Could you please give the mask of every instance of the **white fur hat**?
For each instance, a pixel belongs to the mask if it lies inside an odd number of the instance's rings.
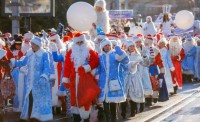
[[[141,38],[137,37],[139,36],[134,36],[133,38],[133,42],[141,41]]]
[[[119,45],[118,41],[114,40],[110,40],[112,44],[112,45],[119,46]]]
[[[157,42],[157,46],[158,45],[163,42],[165,45],[169,43],[168,42],[166,38],[162,38],[161,40]]]
[[[51,36],[47,39],[51,41],[52,40],[56,40],[56,44],[58,49],[63,49],[63,44],[61,40],[59,35],[57,34],[53,34],[55,35],[49,35]]]
[[[97,0],[95,4],[95,6],[98,6],[102,8],[102,9],[106,9],[106,4],[105,0]]]
[[[34,38],[34,34],[30,33],[25,33],[24,35],[24,39],[30,38],[30,39]]]
[[[135,45],[136,44],[132,41],[127,41],[126,44],[126,49],[128,49],[131,45]]]
[[[42,45],[42,39],[36,36],[36,38],[35,36],[32,40],[31,38],[31,43],[33,43],[39,46],[40,48]]]
[[[109,44],[111,47],[112,45],[111,41],[107,38],[103,39],[100,43],[100,48],[103,49],[103,47]]]
[[[147,16],[146,18],[146,22],[147,20],[152,21],[152,17],[151,16]]]

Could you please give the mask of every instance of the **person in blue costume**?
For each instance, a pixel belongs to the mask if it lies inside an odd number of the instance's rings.
[[[122,87],[122,82],[119,77],[119,67],[121,63],[124,64],[128,64],[129,60],[128,57],[124,51],[118,46],[115,47],[115,50],[112,49],[112,45],[110,40],[107,38],[106,38],[101,41],[100,46],[102,50],[102,52],[99,57],[100,63],[100,64],[97,69],[97,71],[99,75],[98,86],[100,87],[101,91],[98,100],[99,103],[103,103],[104,107],[105,114],[106,116],[106,120],[110,122],[111,121],[113,122],[117,120],[116,115],[116,107],[117,103],[120,103],[126,101],[125,91],[123,85]],[[117,84],[117,88],[116,86]]]
[[[125,88],[127,99],[130,103],[131,109],[131,117],[134,117],[137,111],[137,103],[144,103],[145,101],[144,91],[142,81],[142,76],[141,74],[138,66],[144,61],[141,55],[137,49],[135,43],[132,41],[128,41],[126,45],[127,50],[127,54],[130,60],[129,64],[127,66],[128,73],[127,77],[125,81]],[[126,116],[126,108],[127,104],[126,102],[121,104],[122,106],[122,114],[121,114],[124,119]]]
[[[143,36],[142,34],[138,34],[137,37],[136,37],[132,40],[135,42],[137,49],[140,53],[143,58],[144,61],[141,63],[140,63],[139,67],[138,67],[142,76],[142,80],[144,91],[145,99],[148,99],[146,100],[144,101],[148,101],[149,98],[151,98],[153,94],[153,91],[150,79],[149,70],[150,61],[149,60],[149,50],[148,52],[147,47],[145,47],[143,43],[144,43],[143,40],[144,42]],[[144,104],[140,104],[140,111],[141,113],[144,109]]]
[[[166,84],[167,86],[168,93],[169,93],[173,94],[174,92],[173,83],[172,79],[171,72],[174,72],[175,70],[174,66],[171,59],[171,55],[170,52],[167,47],[168,42],[167,41],[165,38],[162,38],[157,44],[158,48],[159,47],[161,55],[161,59],[163,62],[163,63],[165,70],[165,76],[164,74]]]
[[[194,79],[195,69],[195,64],[196,48],[195,41],[191,36],[187,36],[186,38],[186,42],[184,43],[183,44],[183,48],[185,52],[185,57],[182,62],[182,68],[184,77],[183,78],[184,81],[188,81],[192,82],[194,80],[193,77]]]
[[[164,38],[162,39],[158,42],[158,46],[160,50],[161,55],[161,59],[162,59],[165,70],[165,74],[163,75],[159,74],[158,77],[160,88],[159,92],[159,96],[158,101],[163,102],[169,100],[169,93],[172,92],[173,92],[173,87],[171,75],[170,70],[172,71],[176,70],[175,69],[172,63],[170,53],[166,46],[167,42],[168,41]]]
[[[19,67],[27,65],[28,71],[27,76],[25,80],[25,82],[27,86],[24,103],[22,110],[21,116],[19,117],[23,120],[26,120],[31,119],[31,121],[48,121],[53,119],[52,110],[51,91],[49,79],[49,58],[47,53],[44,49],[40,48],[42,47],[42,40],[38,37],[34,37],[31,41],[31,47],[32,49],[28,51],[24,59],[23,60],[19,60],[11,59],[11,62],[13,66]]]

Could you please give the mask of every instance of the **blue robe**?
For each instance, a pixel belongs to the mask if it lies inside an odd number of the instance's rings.
[[[182,62],[183,75],[184,74],[194,75],[195,71],[195,61],[196,51],[196,47],[194,46],[189,50],[188,50],[183,46],[185,53],[186,56],[185,57]]]
[[[131,55],[129,52],[128,54],[130,61],[128,65],[128,74],[127,78],[128,76],[126,83],[125,88],[128,99],[129,98],[133,101],[137,103],[144,103],[145,101],[144,91],[142,81],[142,75],[139,70],[138,65],[140,65],[139,63],[143,61],[143,60],[140,54],[131,53]]]
[[[23,119],[27,120],[29,117],[28,118],[29,100],[29,95],[32,91],[33,101],[33,103],[32,110],[30,118],[35,118],[39,120],[40,121],[45,121],[52,120],[53,118],[52,111],[51,94],[50,90],[51,91],[49,79],[49,71],[48,71],[50,66],[49,64],[49,60],[48,53],[46,53],[43,49],[39,49],[36,53],[31,50],[28,51],[27,54],[23,60],[19,60],[13,61],[12,62],[15,66],[20,67],[27,65],[28,69],[28,71],[27,76],[25,80],[26,90],[25,99],[22,111],[20,118]]]
[[[124,89],[122,85],[123,84],[119,75],[119,69],[120,63],[125,64],[127,64],[129,61],[128,57],[125,52],[122,53],[124,54],[120,56],[113,50],[110,51],[106,53],[105,52],[99,56],[100,65],[98,66],[97,71],[99,75],[98,87],[99,86],[101,90],[101,92],[98,99],[100,103],[106,102],[110,102],[115,103],[123,102],[126,100],[125,93]],[[109,81],[111,80],[116,80],[119,82],[121,89],[117,91],[110,91],[109,88]]]
[[[12,76],[14,81],[15,81],[15,94],[13,104],[13,110],[16,112],[20,112],[22,111],[22,107],[24,103],[25,89],[26,89],[25,86],[26,88],[24,81],[24,80],[26,76],[25,77],[25,72],[24,72],[20,69],[24,69],[27,67],[22,67],[20,68],[16,67],[16,69],[15,67],[11,73]]]
[[[173,63],[172,63],[170,54],[169,50],[165,49],[167,48],[162,48],[161,50],[160,48],[161,58],[162,59],[165,70],[165,72],[164,76],[167,87],[167,89],[169,93],[173,93],[174,91],[172,79],[171,73],[170,69],[173,68],[174,68]]]

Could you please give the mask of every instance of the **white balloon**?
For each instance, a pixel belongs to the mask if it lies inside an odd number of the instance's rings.
[[[72,4],[69,8],[67,12],[67,19],[69,26],[70,26],[75,29],[82,32],[87,31],[88,31],[92,28],[92,24],[97,22],[97,17],[94,7],[88,3],[84,2],[77,2],[73,4]]]
[[[176,24],[178,28],[186,30],[187,29],[191,28],[193,25],[194,21],[194,17],[193,13],[187,10],[182,10],[178,12],[175,17],[175,24]]]

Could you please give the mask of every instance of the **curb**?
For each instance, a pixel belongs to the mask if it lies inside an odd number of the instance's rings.
[[[187,99],[188,99],[195,94],[199,92],[198,91],[196,88],[193,92],[183,98],[171,105],[167,107],[166,107],[159,111],[154,113],[147,117],[141,120],[141,122],[149,122],[154,120],[160,116],[162,114],[163,114],[176,106]]]

